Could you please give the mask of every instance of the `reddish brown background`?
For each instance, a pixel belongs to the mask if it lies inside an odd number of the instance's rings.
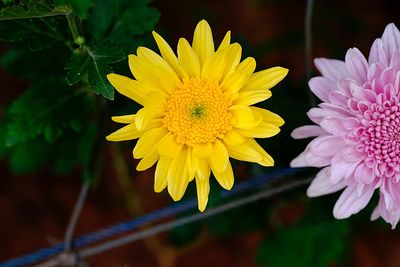
[[[80,189],[79,169],[66,177],[56,177],[46,169],[32,175],[16,175],[9,172],[6,160],[1,160],[0,168],[0,261],[47,246],[62,239],[75,200]],[[194,1],[160,0],[153,4],[161,11],[162,15],[159,26],[167,35],[172,45],[176,45],[179,36],[183,36],[191,39],[192,32],[199,19],[198,13],[206,14],[214,31],[216,40],[221,40],[226,30],[232,30],[234,35],[241,36],[248,40],[250,45],[262,54],[262,47],[267,40],[275,40],[287,32],[303,32],[305,1],[283,0],[279,1],[255,0]],[[256,266],[255,259],[256,249],[261,239],[261,232],[232,236],[228,238],[216,239],[204,231],[196,242],[189,247],[175,248],[169,245],[165,234],[149,240],[137,242],[99,255],[88,260],[92,266],[192,266],[223,266],[235,267]],[[333,1],[316,1],[314,16],[313,56],[343,56],[347,48],[357,46],[366,54],[374,38],[379,37],[388,22],[395,22],[400,25],[400,4],[396,1],[331,0]],[[142,173],[135,173],[133,166],[137,163],[130,160],[130,150],[124,150],[125,157],[132,165],[128,172],[133,177],[128,184],[121,184],[112,166],[106,168],[100,183],[90,191],[82,216],[77,228],[77,235],[84,234],[155,209],[164,205],[169,201],[166,193],[155,195],[152,189],[152,170]],[[400,235],[398,230],[360,233],[351,237],[350,256],[350,265],[363,267],[400,267]],[[272,54],[264,54],[258,59],[259,68],[278,65],[287,67],[291,70],[288,79],[300,80],[305,76],[303,47],[301,37],[296,43],[287,44]],[[0,104],[3,108],[24,90],[25,83],[14,79],[0,70],[0,82],[2,91],[0,95]],[[343,15],[351,16],[362,22],[363,28],[349,27]],[[296,217],[297,208],[294,204],[283,213],[290,217]],[[328,48],[328,42],[335,42],[337,49],[335,55],[331,55],[332,50]],[[131,201],[126,201],[125,194],[139,191]],[[111,149],[104,162],[110,162]],[[139,207],[133,204],[137,200],[141,203]]]

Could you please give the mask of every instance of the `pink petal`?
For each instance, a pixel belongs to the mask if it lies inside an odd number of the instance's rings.
[[[393,54],[393,55],[390,62],[390,67],[395,68],[393,69],[399,70],[400,68],[400,50],[396,50]]]
[[[398,29],[395,25],[394,23],[389,23],[386,27],[382,36],[382,40],[384,49],[388,59],[392,58],[394,55],[395,51],[400,49],[400,33]]]
[[[385,52],[384,49],[383,43],[381,39],[376,39],[373,44],[371,48],[368,61],[369,61],[369,64],[379,63],[386,67],[387,66],[389,65],[389,62]]]
[[[324,167],[330,164],[330,158],[322,157],[315,155],[314,154],[310,152],[309,145],[304,152],[303,152],[291,161],[290,166],[293,167],[311,167],[309,166],[318,167]]]
[[[321,120],[320,125],[325,131],[332,134],[336,136],[343,137],[348,134],[347,133],[348,131],[343,127],[341,118],[333,117],[325,117],[325,118]]]
[[[357,186],[352,186],[346,188],[341,195],[335,205],[333,212],[335,218],[340,219],[348,218],[353,214],[357,213],[361,210],[367,205],[371,198],[374,192],[374,188],[370,186],[365,186],[362,191],[359,197],[357,193]]]
[[[377,206],[373,211],[370,218],[371,220],[372,221],[377,220],[380,216],[379,206]]]
[[[330,135],[328,136],[321,136],[316,138],[312,141],[310,142],[309,147],[310,150],[314,155],[322,157],[332,157],[342,149],[346,144],[343,139],[335,136]]]
[[[360,163],[362,164],[358,165],[354,172],[354,176],[355,180],[363,184],[368,184],[372,183],[375,177],[375,176],[373,173],[373,169],[367,167],[365,163]]]
[[[330,178],[330,171],[331,167],[326,167],[321,170],[318,173],[310,185],[307,190],[307,196],[312,197],[317,197],[319,196],[328,194],[333,193],[342,189],[346,186],[346,184],[344,180],[339,183],[335,184],[331,183]]]
[[[347,70],[346,65],[343,61],[334,59],[320,58],[314,58],[314,63],[316,67],[320,72],[323,76],[333,81],[337,81],[341,79],[349,78],[351,76],[350,75]]]
[[[321,76],[319,76],[311,79],[308,84],[311,90],[320,100],[324,101],[328,101],[328,97],[331,92],[337,89],[336,84],[336,83],[329,79]]]
[[[345,153],[338,153],[332,158],[331,163],[331,182],[333,183],[337,183],[344,179],[348,178],[353,176],[354,171],[358,165],[361,160],[354,160],[350,161],[344,157]],[[351,154],[354,154],[348,149],[345,150],[348,151],[347,157],[352,158]]]
[[[368,64],[365,58],[360,51],[356,48],[352,48],[347,51],[345,58],[346,65],[348,70],[352,77],[359,81],[363,83],[367,81]]]
[[[302,126],[298,128],[295,129],[291,134],[292,138],[297,139],[302,139],[306,138],[315,137],[323,134],[326,133],[320,126],[314,125],[305,125],[307,126]]]

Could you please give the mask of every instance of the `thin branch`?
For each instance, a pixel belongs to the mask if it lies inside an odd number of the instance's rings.
[[[69,223],[66,230],[64,241],[64,250],[68,252],[71,251],[72,247],[72,241],[74,233],[75,228],[78,221],[84,204],[86,199],[87,194],[89,187],[89,183],[84,183],[82,186],[78,199],[76,203]]]
[[[306,73],[306,77],[308,81],[311,78],[312,74],[312,22],[313,6],[314,0],[307,0],[306,10],[305,21],[305,57]],[[310,90],[308,90],[309,94],[309,98],[310,104],[313,108],[316,104],[316,100],[314,96]]]

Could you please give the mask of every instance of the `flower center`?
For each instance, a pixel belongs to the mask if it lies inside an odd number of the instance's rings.
[[[372,104],[369,111],[365,115],[369,116],[368,126],[365,127],[361,138],[365,145],[364,149],[369,158],[373,158],[379,164],[386,163],[394,166],[400,162],[400,104],[387,101],[382,105]]]
[[[231,120],[231,115],[227,108],[233,103],[223,94],[218,82],[196,78],[184,79],[182,84],[167,101],[164,113],[163,124],[168,130],[177,135],[177,142],[191,146],[198,144],[213,142],[218,138],[223,138],[224,134],[228,132],[232,129]]]

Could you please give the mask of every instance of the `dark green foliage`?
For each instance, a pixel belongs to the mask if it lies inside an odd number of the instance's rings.
[[[114,90],[110,83],[106,80],[106,74],[113,72],[109,65],[110,64],[117,62],[125,58],[125,54],[123,50],[110,41],[107,41],[92,47],[88,46],[75,50],[70,61],[66,67],[68,69],[67,80],[70,85],[73,85],[82,80],[87,74],[87,79],[89,86],[93,89],[95,93],[103,95],[104,97],[112,100],[114,97]]]
[[[31,18],[40,18],[59,15],[66,15],[69,11],[67,7],[63,5],[57,5],[59,6],[54,5],[47,1],[41,0],[31,0],[29,1],[18,1],[18,4],[12,5],[8,5],[13,3],[13,1],[2,1],[9,6],[8,6],[0,10],[0,20],[11,20]]]
[[[310,209],[299,222],[293,225],[278,228],[273,234],[267,235],[260,245],[257,256],[258,262],[264,266],[273,267],[284,267],[288,266],[307,267],[311,266],[316,267],[325,267],[330,266],[335,263],[339,266],[348,245],[348,233],[349,228],[348,221],[344,220],[335,220],[331,214],[331,209],[327,209],[328,205],[324,205],[322,199],[317,205],[311,205]]]
[[[112,72],[112,64],[125,59],[128,52],[134,52],[141,40],[145,40],[144,34],[152,30],[159,17],[158,11],[148,6],[149,1],[111,0],[1,0],[0,5],[0,39],[11,43],[10,47],[0,56],[0,65],[10,74],[28,81],[31,86],[9,105],[0,122],[0,156],[7,155],[11,169],[17,172],[31,172],[47,165],[57,172],[64,173],[79,165],[83,165],[83,176],[86,181],[90,180],[100,165],[94,161],[100,160],[99,153],[104,141],[104,131],[101,127],[106,106],[102,98],[114,99],[114,90],[107,80],[106,75]],[[122,71],[129,72],[125,62]],[[14,88],[3,88],[8,91]]]
[[[85,18],[87,14],[89,9],[93,3],[93,1],[91,0],[56,0],[55,2],[60,5],[64,5],[68,7],[71,7],[73,12],[77,14],[79,16],[83,18]]]
[[[79,132],[84,124],[91,106],[85,93],[84,89],[69,88],[63,79],[53,79],[49,78],[48,80],[38,81],[32,84],[28,90],[14,102],[9,109],[7,129],[5,138],[7,146],[12,146],[36,137],[42,135],[48,142],[52,142],[56,139],[60,137],[65,129],[70,129]]]
[[[95,7],[94,7],[89,21],[90,31],[97,40],[101,40],[104,38],[109,38],[124,42],[136,36],[141,35],[152,30],[160,17],[159,11],[148,6],[149,1],[139,0],[132,1],[122,0],[98,0]]]

